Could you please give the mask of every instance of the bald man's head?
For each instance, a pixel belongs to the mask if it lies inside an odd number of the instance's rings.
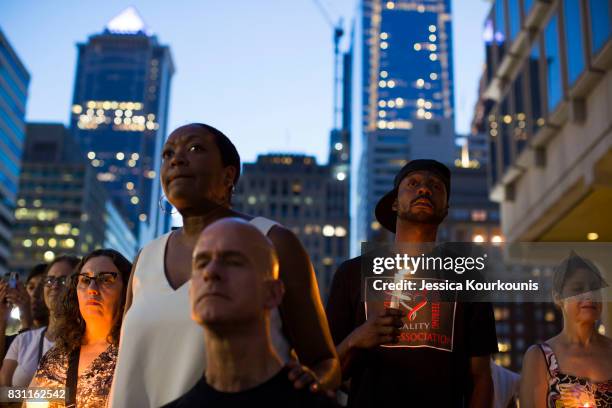
[[[282,298],[283,289],[282,284],[278,279],[278,259],[272,242],[250,223],[236,218],[225,218],[210,225],[201,233],[193,253],[191,293],[192,317],[199,323],[209,326],[229,323],[234,324],[247,320],[264,317],[267,311],[277,306]]]

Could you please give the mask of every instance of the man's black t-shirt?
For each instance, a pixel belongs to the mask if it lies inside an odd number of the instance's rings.
[[[220,392],[211,387],[203,377],[193,388],[180,398],[167,404],[162,408],[181,408],[196,407],[219,408],[248,407],[246,406],[279,408],[291,407],[306,408],[317,407],[327,407],[331,406],[327,399],[321,395],[315,394],[306,389],[296,390],[288,377],[289,370],[285,367],[279,373],[265,382],[253,388],[239,392]]]
[[[350,371],[343,376],[351,378],[348,407],[399,406],[466,407],[471,388],[469,366],[469,357],[489,355],[498,351],[493,312],[491,303],[457,303],[445,309],[449,312],[439,318],[451,327],[452,351],[428,346],[412,347],[378,347],[368,350],[361,350],[355,355]],[[337,271],[334,277],[326,310],[332,336],[336,345],[340,344],[353,330],[363,324],[366,319],[364,302],[361,297],[362,276],[361,271],[361,256],[344,262]]]

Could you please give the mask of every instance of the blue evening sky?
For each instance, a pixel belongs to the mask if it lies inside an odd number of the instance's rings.
[[[253,161],[260,152],[304,152],[315,155],[319,162],[326,162],[328,137],[332,122],[332,78],[333,72],[332,31],[312,0],[251,0],[223,1],[200,0],[164,1],[140,0],[106,0],[102,1],[80,0],[43,1],[39,0],[0,0],[0,26],[32,75],[27,106],[27,120],[68,122],[76,63],[76,43],[86,41],[89,35],[102,31],[106,23],[128,6],[135,6],[148,26],[162,43],[170,46],[176,67],[171,93],[169,130],[191,121],[206,122],[224,131],[235,143],[244,161]],[[484,0],[453,0],[456,125],[457,133],[467,133],[477,93],[477,86],[483,65],[482,24],[491,3]],[[335,18],[344,17],[347,39],[357,0],[319,0]]]

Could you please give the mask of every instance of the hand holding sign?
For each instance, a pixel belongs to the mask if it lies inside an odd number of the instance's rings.
[[[387,343],[397,343],[400,329],[403,325],[402,319],[403,313],[401,310],[392,308],[385,308],[376,315],[371,317],[363,324],[353,331],[350,336],[349,342],[350,348],[358,348],[369,349]]]

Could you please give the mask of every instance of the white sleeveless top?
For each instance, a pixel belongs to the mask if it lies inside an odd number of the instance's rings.
[[[134,274],[132,286],[133,300],[130,308],[123,321],[117,362],[110,399],[112,408],[159,407],[178,398],[191,389],[204,373],[205,349],[203,328],[192,321],[189,297],[189,281],[175,290],[170,285],[164,271],[164,258],[169,232],[146,245],[141,251]],[[290,354],[290,346],[282,333],[280,316],[277,308],[270,314],[271,335],[273,344],[281,359],[288,361]],[[277,223],[262,217],[258,217],[249,221],[265,235]]]

